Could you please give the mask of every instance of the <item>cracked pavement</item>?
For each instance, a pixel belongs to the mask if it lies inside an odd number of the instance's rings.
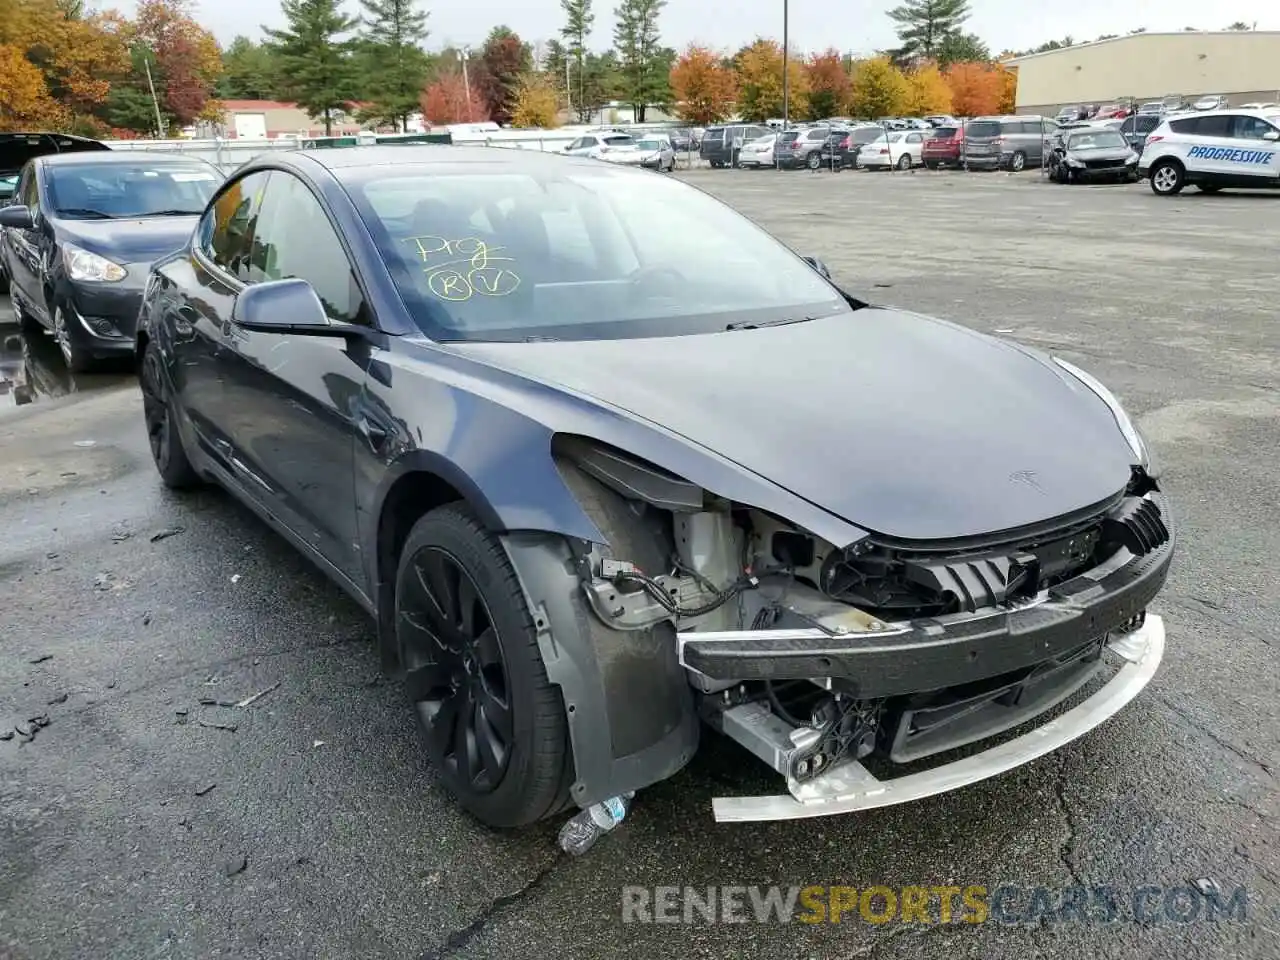
[[[824,258],[840,282],[872,299],[930,313],[1064,354],[1112,386],[1136,415],[1163,460],[1180,527],[1180,558],[1156,609],[1166,617],[1169,651],[1152,685],[1110,722],[1055,754],[993,780],[909,806],[793,823],[718,825],[710,817],[711,796],[777,790],[760,763],[713,737],[685,772],[642,793],[626,823],[579,861],[557,853],[554,822],[519,835],[492,833],[466,818],[446,799],[421,754],[397,687],[379,679],[370,625],[341,593],[241,507],[214,489],[179,498],[163,492],[147,455],[139,396],[127,372],[70,380],[47,339],[2,326],[4,377],[35,383],[36,402],[19,406],[0,394],[0,728],[49,714],[32,742],[0,741],[0,959],[257,957],[391,958],[584,957],[705,957],[1260,958],[1280,955],[1280,852],[1277,813],[1280,502],[1275,495],[1280,406],[1274,251],[1280,243],[1280,195],[1154,198],[1145,186],[1055,187],[1035,176],[694,171],[685,178],[721,196],[802,252]],[[1110,886],[1126,893],[1146,885],[1186,886],[1195,879],[1249,890],[1247,923],[1119,919],[1111,923],[923,924],[621,924],[621,886],[775,884]],[[248,708],[201,705],[201,700],[235,702],[280,683]]]

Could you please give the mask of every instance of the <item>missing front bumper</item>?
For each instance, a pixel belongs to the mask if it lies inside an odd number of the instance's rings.
[[[1089,698],[1054,719],[1015,738],[968,757],[921,772],[889,780],[878,780],[859,761],[843,761],[818,778],[794,785],[792,794],[713,799],[713,812],[717,822],[798,819],[852,812],[914,801],[976,783],[1028,763],[1080,737],[1117,713],[1145,687],[1155,673],[1164,653],[1165,636],[1162,618],[1147,614],[1141,626],[1129,633],[1113,635],[1105,648],[1125,662],[1115,676]]]

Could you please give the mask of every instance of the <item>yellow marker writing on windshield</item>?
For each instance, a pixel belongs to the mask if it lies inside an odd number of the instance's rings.
[[[424,267],[428,289],[438,298],[452,302],[464,302],[476,295],[491,297],[509,296],[519,288],[521,280],[512,270],[497,264],[514,262],[514,258],[497,255],[504,247],[491,246],[479,238],[469,237],[452,240],[443,236],[425,235],[405,241],[414,244]]]

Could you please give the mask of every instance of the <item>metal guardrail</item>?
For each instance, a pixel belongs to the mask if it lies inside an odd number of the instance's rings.
[[[104,141],[114,150],[173,153],[205,159],[227,172],[258,156],[278,150],[312,149],[395,142],[403,143],[422,142],[427,137],[437,138],[440,134],[424,135],[378,136],[366,134],[359,137],[334,138],[202,139]],[[505,130],[485,132],[465,131],[447,135],[454,145],[533,150],[555,154],[586,132],[603,129],[601,125],[583,125],[549,130]],[[618,125],[606,126],[635,134],[673,129],[674,124]],[[696,150],[676,154],[685,166],[690,166],[697,157]]]

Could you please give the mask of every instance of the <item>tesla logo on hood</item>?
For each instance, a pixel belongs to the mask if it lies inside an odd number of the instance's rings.
[[[1038,480],[1036,472],[1028,470],[1013,471],[1009,476],[1009,480],[1014,483],[1021,484],[1029,487],[1042,494],[1045,492]]]

